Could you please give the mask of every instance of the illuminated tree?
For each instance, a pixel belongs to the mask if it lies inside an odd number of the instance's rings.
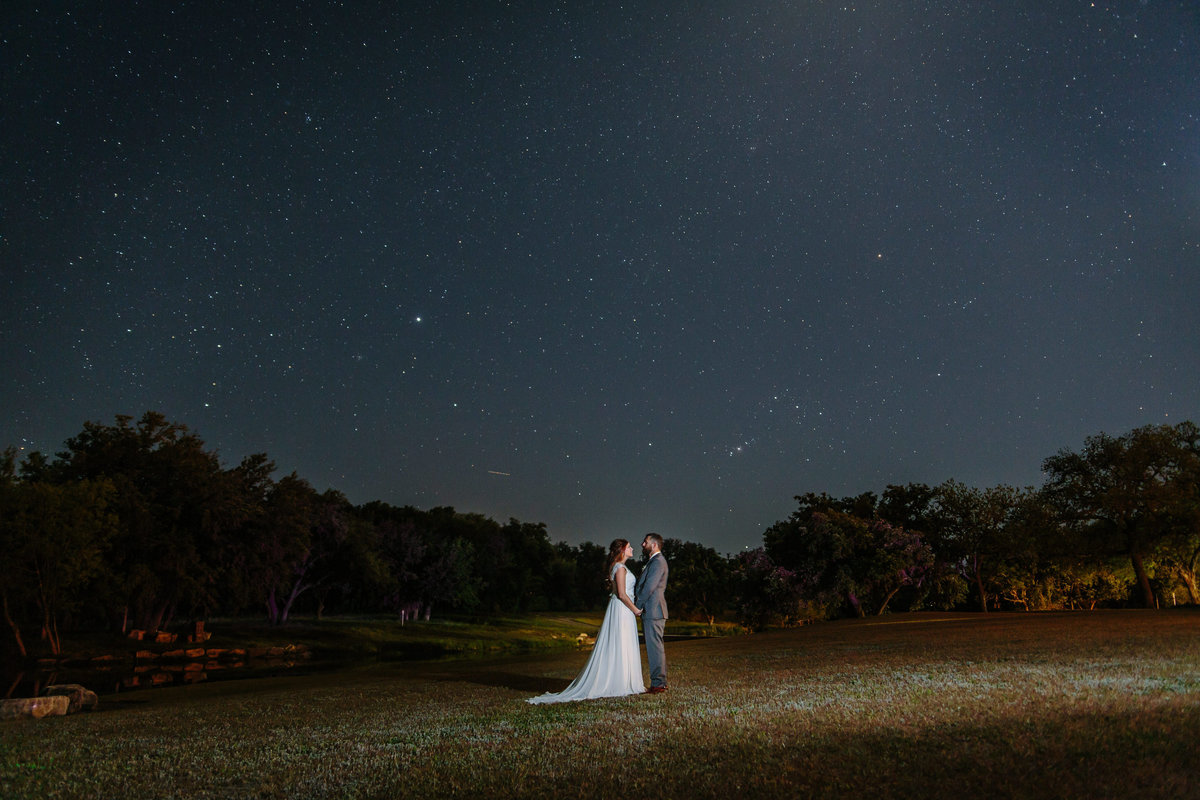
[[[1187,553],[1186,545],[1196,517],[1197,427],[1186,421],[1176,426],[1159,425],[1138,428],[1118,438],[1102,434],[1088,437],[1079,453],[1065,449],[1044,461],[1043,470],[1048,476],[1043,490],[1064,524],[1088,537],[1100,551],[1111,548],[1128,556],[1147,607],[1157,606],[1146,562],[1182,532],[1185,547],[1174,549]],[[1182,557],[1175,567],[1187,565]]]

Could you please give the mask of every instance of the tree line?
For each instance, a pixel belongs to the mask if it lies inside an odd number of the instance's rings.
[[[1200,428],[1188,421],[1175,425],[1144,426],[1120,436],[1092,435],[1078,451],[1064,449],[1042,462],[1043,486],[1020,488],[1002,485],[979,490],[952,479],[934,488],[923,484],[889,485],[884,492],[839,498],[812,493],[796,497],[798,510],[764,531],[763,547],[739,557],[737,600],[741,617],[754,625],[780,624],[845,615],[881,614],[888,609],[1089,609],[1101,606],[1200,604],[1196,570],[1200,562]]]
[[[319,492],[295,473],[278,478],[266,454],[252,454],[228,469],[188,428],[151,411],[138,420],[121,414],[111,426],[88,421],[54,458],[6,449],[0,471],[0,610],[19,654],[34,631],[56,653],[61,651],[60,629],[94,627],[155,631],[179,621],[260,613],[279,625],[301,607],[306,613],[395,613],[403,622],[445,612],[488,614],[599,608],[607,599],[602,573],[607,547],[588,542],[575,546],[551,542],[544,523],[504,522],[447,507],[423,510],[374,502],[354,506],[337,490]],[[914,483],[842,499],[813,493],[797,496],[798,510],[764,531],[762,548],[727,556],[698,543],[667,539],[673,614],[710,620],[733,617],[751,628],[845,615],[926,608],[1083,608],[1134,603],[1154,606],[1173,596],[1197,604],[1196,568],[1200,553],[1200,436],[1194,423],[1140,428],[1120,437],[1093,436],[1079,452],[1064,450],[1043,462],[1044,487],[975,489],[952,480],[935,487]]]

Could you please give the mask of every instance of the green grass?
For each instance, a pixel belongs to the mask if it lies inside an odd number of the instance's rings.
[[[550,706],[528,706],[525,697],[566,686],[587,656],[582,652],[421,663],[381,663],[344,672],[149,691],[113,698],[94,714],[0,724],[0,797],[663,797],[912,797],[917,796],[1163,798],[1200,797],[1200,611],[1034,614],[918,614],[815,625],[791,631],[669,643],[671,693]]]

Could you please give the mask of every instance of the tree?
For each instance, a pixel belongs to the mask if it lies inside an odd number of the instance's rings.
[[[269,595],[268,609],[278,604],[278,625],[286,622],[296,600],[305,593],[321,591],[335,582],[344,572],[344,563],[352,546],[351,537],[354,530],[351,503],[337,490],[328,490],[318,496],[314,491],[300,507],[310,511],[308,536],[304,538],[305,546],[297,551],[290,563],[290,573],[280,586],[287,591]]]
[[[1044,461],[1043,470],[1047,475],[1044,491],[1063,524],[1085,533],[1100,551],[1111,550],[1122,552],[1130,559],[1145,607],[1157,606],[1146,561],[1196,512],[1195,465],[1197,432],[1194,424],[1187,421],[1176,426],[1143,426],[1117,438],[1103,433],[1086,438],[1084,448],[1078,452],[1065,449]]]
[[[1053,558],[1041,566],[1040,580],[1025,593],[1020,592],[1024,587],[1017,581],[1005,581],[1008,587],[1008,599],[1026,610],[1067,609],[1094,610],[1098,605],[1121,604],[1127,602],[1132,584],[1132,569],[1127,560],[1120,558],[1097,558],[1084,555]]]
[[[402,623],[416,617],[421,608],[420,573],[425,558],[427,533],[420,530],[412,518],[397,518],[390,514],[374,521],[381,566],[380,574],[383,593],[383,605],[399,614]],[[379,504],[378,510],[386,508]]]
[[[554,556],[548,566],[545,582],[546,592],[550,610],[560,611],[585,608],[589,605],[592,593],[590,584],[598,583],[599,573],[603,568],[603,555],[599,566],[592,575],[592,570],[581,570],[578,555],[578,549],[564,542],[558,542],[553,546]]]
[[[37,611],[41,635],[55,655],[62,652],[59,623],[63,615],[77,610],[84,604],[91,581],[102,570],[103,556],[115,532],[116,520],[109,511],[113,495],[113,486],[105,480],[87,480],[62,486],[38,481],[13,481],[10,469],[0,486],[0,568],[0,604],[21,656],[27,655],[13,607],[20,599]]]
[[[167,422],[163,415],[148,411],[133,427],[130,416],[118,415],[113,427],[87,421],[82,432],[67,441],[67,449],[51,464],[40,469],[47,479],[59,483],[106,479],[116,488],[112,508],[120,520],[105,576],[107,600],[123,613],[122,630],[132,617],[134,627],[153,630],[163,627],[178,608],[193,609],[211,604],[213,585],[222,566],[222,541],[236,526],[240,500],[231,487],[215,453],[205,451],[203,442],[183,425]]]
[[[533,585],[534,565],[549,563],[552,552],[543,526],[531,526],[532,531],[527,531],[514,519],[504,529],[491,518],[475,513],[461,513],[450,507],[439,507],[420,513],[421,524],[433,538],[460,539],[471,544],[472,562],[469,576],[478,607],[487,613],[529,610],[530,594],[543,592],[540,583]],[[533,532],[533,540],[529,549],[524,548],[523,535]]]
[[[891,525],[882,519],[866,520],[854,515],[831,510],[814,516],[812,529],[814,542],[822,542],[834,556],[823,564],[815,563],[816,570],[811,575],[818,596],[842,596],[859,616],[884,613],[895,594],[902,588],[923,581],[933,561],[932,551],[913,533]]]
[[[753,630],[761,630],[771,625],[791,625],[802,623],[806,618],[819,615],[803,599],[802,590],[794,572],[775,564],[763,547],[738,553],[732,575],[735,595],[736,611],[740,622]]]
[[[586,540],[574,549],[575,573],[578,577],[577,588],[579,595],[579,608],[590,609],[603,607],[608,601],[609,591],[604,568],[607,560],[608,548]]]
[[[1200,567],[1200,428],[1189,421],[1175,426],[1176,442],[1179,452],[1179,464],[1176,479],[1178,494],[1167,522],[1165,534],[1154,549],[1154,560],[1182,582],[1192,604],[1200,604],[1200,587],[1197,572]]]
[[[500,528],[490,519],[476,515],[460,515],[450,508],[437,508],[425,513],[411,507],[395,508],[383,503],[371,503],[362,512],[376,527],[385,579],[385,605],[396,610],[404,621],[422,616],[428,621],[435,606],[447,606],[454,609],[468,611],[478,607],[480,582],[475,575],[477,563],[475,539],[480,531],[487,531],[500,538]]]
[[[912,610],[928,606],[949,609],[958,606],[967,595],[967,584],[962,574],[961,563],[962,559],[949,539],[944,517],[938,505],[938,489],[922,483],[911,483],[904,485],[888,485],[882,495],[877,510],[878,516],[890,524],[915,534],[932,550],[934,560],[924,579],[909,589],[908,608]]]
[[[666,539],[663,549],[670,561],[671,605],[672,613],[680,617],[697,616],[704,618],[711,626],[717,617],[727,608],[732,597],[732,569],[730,560],[718,554],[716,550],[700,544],[673,539]]]
[[[478,600],[471,577],[471,570],[473,562],[473,548],[470,542],[460,538],[452,539],[439,538],[432,541],[420,570],[418,581],[422,612],[425,620],[429,620],[435,605],[445,605],[461,611],[470,611],[476,607]]]
[[[1019,548],[1011,524],[1022,498],[1022,492],[1012,487],[1002,485],[982,490],[951,480],[939,486],[936,491],[938,514],[946,549],[956,556],[965,577],[972,581],[978,594],[981,612],[988,612],[988,598],[997,590],[993,584],[1001,573],[1001,564]]]
[[[873,492],[837,500],[828,496],[809,493],[798,497],[799,508],[787,521],[776,523],[764,533],[765,550],[772,563],[792,571],[806,598],[831,614],[845,601],[856,614],[882,613],[900,589],[923,584],[933,563],[933,553],[918,534],[890,524],[876,515],[877,503]]]
[[[1182,582],[1192,604],[1200,604],[1200,586],[1198,582],[1197,572],[1200,565],[1200,521],[1179,521],[1158,544],[1154,552],[1154,559]]]
[[[261,602],[265,605],[269,624],[280,625],[285,623],[297,598],[320,580],[318,573],[323,553],[315,538],[320,510],[320,498],[311,485],[293,472],[272,485],[266,492],[260,524],[253,528],[257,535],[253,539],[253,571],[257,578],[254,583],[259,589]]]

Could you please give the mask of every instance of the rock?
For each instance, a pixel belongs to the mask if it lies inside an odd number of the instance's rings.
[[[197,621],[195,623],[193,633],[188,636],[188,641],[192,643],[202,643],[211,638],[211,633],[204,630],[205,625],[204,621]]]
[[[141,641],[145,638],[146,634],[145,630],[133,629],[128,634],[128,638],[132,640]]]
[[[0,701],[0,719],[12,719],[24,717],[33,718],[42,718],[48,716],[62,716],[68,713],[70,699],[62,695],[47,697],[7,699]]]
[[[157,631],[154,637],[154,641],[157,643],[172,643],[176,641],[178,635],[162,631]]]
[[[159,657],[157,653],[147,650],[141,650],[136,652],[135,656],[135,660],[140,661],[156,661]]]
[[[69,702],[67,712],[72,714],[82,711],[93,711],[98,704],[98,696],[92,691],[79,684],[59,684],[45,687],[42,692],[42,697],[56,697],[60,696],[67,697]]]

